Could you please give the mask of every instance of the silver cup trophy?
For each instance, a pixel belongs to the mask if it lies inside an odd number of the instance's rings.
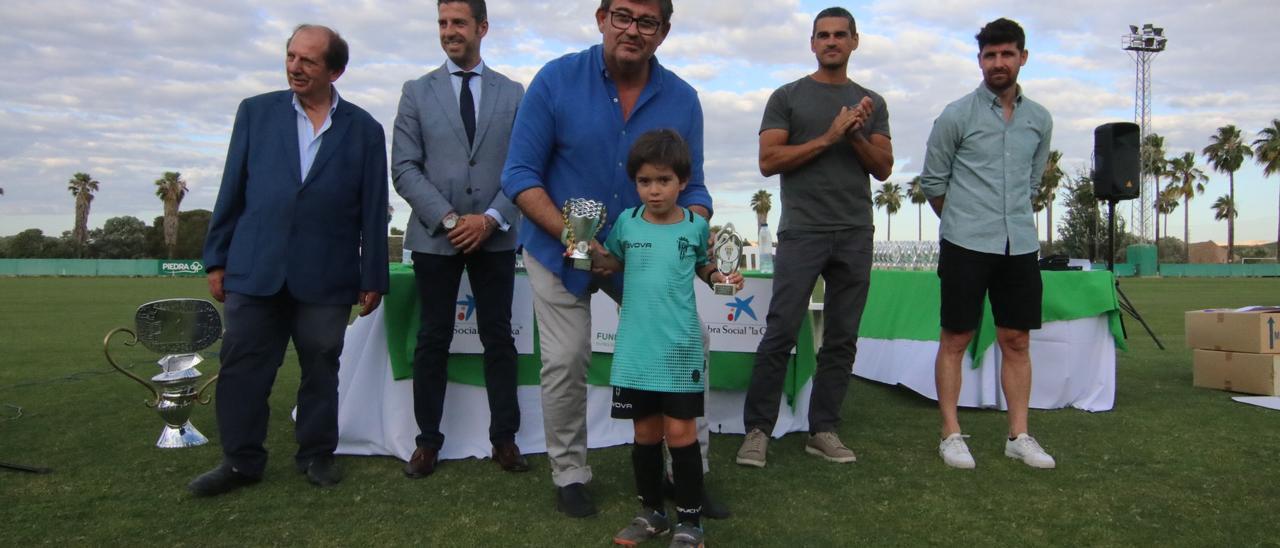
[[[717,269],[726,277],[739,270],[743,247],[743,238],[736,233],[733,223],[728,223],[718,233],[713,246],[713,253],[717,263]],[[737,289],[736,285],[729,283],[716,283],[713,287],[714,294],[728,296],[736,294]]]
[[[601,229],[606,219],[606,209],[603,203],[588,199],[576,198],[565,201],[562,213],[565,226],[565,243],[571,251],[570,258],[575,269],[582,270],[590,270],[591,266],[590,247],[589,243]]]
[[[192,425],[189,419],[195,403],[208,404],[210,400],[200,398],[205,390],[217,380],[217,374],[196,389],[202,375],[195,367],[204,360],[199,353],[221,337],[222,327],[219,313],[210,301],[195,299],[169,299],[147,303],[139,307],[135,316],[136,332],[127,328],[117,328],[108,333],[104,340],[104,353],[111,366],[141,384],[151,392],[153,397],[143,401],[145,405],[156,409],[166,424],[155,446],[162,448],[176,448],[196,446],[207,443],[208,439]],[[112,338],[120,332],[130,337],[122,343],[126,346],[133,346],[140,341],[148,350],[165,355],[158,360],[161,372],[151,378],[149,382],[120,366],[112,356],[110,349]]]

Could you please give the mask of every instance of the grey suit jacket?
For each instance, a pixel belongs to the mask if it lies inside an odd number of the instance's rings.
[[[523,87],[486,65],[481,80],[482,88],[473,147],[469,145],[447,69],[443,65],[420,78],[405,82],[395,122],[391,157],[394,188],[411,206],[412,213],[405,237],[405,247],[411,251],[445,255],[457,254],[458,250],[450,244],[440,221],[452,210],[460,214],[481,214],[490,208],[497,210],[511,227],[505,232],[498,229],[482,247],[483,251],[504,251],[516,247],[516,228],[520,220],[520,211],[501,190],[500,176],[505,162],[515,113],[524,93]]]

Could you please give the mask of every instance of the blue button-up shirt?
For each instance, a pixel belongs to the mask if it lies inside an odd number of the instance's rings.
[[[301,183],[306,181],[307,176],[320,148],[323,135],[332,125],[332,117],[338,105],[340,98],[336,88],[331,87],[331,105],[323,123],[319,130],[315,130],[311,121],[298,99],[296,93],[292,98],[292,104],[296,112],[297,132],[300,157],[300,165]]]
[[[1039,245],[1031,202],[1039,188],[1050,149],[1052,118],[1044,107],[1023,96],[1019,87],[1012,118],[1006,122],[999,98],[982,83],[975,91],[948,105],[935,121],[928,142],[921,182],[924,194],[930,198],[945,196],[940,228],[940,237],[964,248],[984,253],[1017,255],[1038,252]]]
[[[697,93],[691,86],[658,63],[656,57],[651,61],[649,79],[627,120],[623,120],[617,89],[604,66],[601,45],[554,60],[542,68],[531,83],[518,110],[502,180],[503,191],[514,201],[522,191],[541,186],[558,207],[570,198],[589,198],[606,205],[607,221],[596,238],[603,242],[618,215],[625,209],[642,204],[633,181],[626,174],[626,164],[631,145],[643,132],[665,128],[675,129],[688,143],[692,158],[692,177],[677,202],[684,207],[696,205],[711,209],[711,199],[703,180],[703,116]],[[587,294],[591,273],[567,266],[559,233],[548,234],[526,217],[520,231],[520,245],[548,270],[560,278],[566,290],[578,295]]]

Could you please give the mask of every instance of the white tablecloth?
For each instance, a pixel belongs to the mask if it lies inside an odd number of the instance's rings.
[[[339,453],[357,455],[391,455],[408,461],[415,448],[415,438],[419,431],[413,415],[412,380],[393,380],[386,344],[385,325],[380,308],[371,315],[357,319],[347,330],[339,375]],[[491,447],[488,437],[489,414],[486,390],[482,387],[450,382],[447,388],[441,430],[446,439],[439,456],[443,459],[479,458],[490,456]],[[588,386],[588,446],[595,448],[631,443],[634,428],[630,422],[609,417],[612,396],[610,387]],[[525,453],[545,453],[545,445],[539,386],[519,386],[518,395],[521,411],[521,426],[515,441]],[[705,412],[711,432],[743,434],[742,411],[746,392],[712,390],[707,398]],[[797,397],[795,409],[782,402],[774,435],[808,430],[807,415],[810,388],[807,384]]]
[[[339,454],[392,455],[407,460],[413,452],[418,431],[412,411],[412,380],[393,380],[386,345],[385,324],[379,310],[348,327],[339,378]],[[1110,410],[1114,403],[1115,350],[1105,315],[1078,320],[1048,323],[1032,334],[1033,381],[1031,407],[1043,409],[1073,407],[1090,411]],[[861,338],[853,373],[863,378],[907,387],[931,399],[937,399],[932,375],[937,342],[876,340]],[[441,429],[447,439],[441,451],[442,460],[489,456],[487,395],[483,387],[449,383]],[[1006,408],[999,385],[999,349],[995,345],[983,356],[982,367],[974,369],[966,357],[960,406]],[[632,423],[609,418],[611,389],[593,386],[588,389],[588,445],[593,449],[632,442]],[[521,411],[521,426],[515,440],[525,453],[545,452],[539,386],[522,386],[518,389]],[[712,432],[743,434],[742,411],[746,392],[713,390],[708,396],[706,414]],[[774,435],[806,430],[810,388],[808,384],[799,392],[794,410],[783,401]]]

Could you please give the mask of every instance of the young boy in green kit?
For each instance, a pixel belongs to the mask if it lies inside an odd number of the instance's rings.
[[[632,546],[672,529],[663,505],[663,440],[671,453],[677,520],[670,547],[701,547],[704,543],[700,520],[703,481],[701,456],[697,442],[695,419],[703,415],[705,368],[702,325],[698,317],[693,282],[695,277],[708,284],[729,283],[742,287],[742,274],[723,275],[708,260],[709,225],[705,219],[676,204],[691,175],[691,159],[687,145],[674,130],[655,130],[640,136],[628,155],[628,175],[634,180],[643,205],[621,212],[603,247],[593,241],[593,268],[623,273],[623,296],[610,380],[614,388],[612,417],[633,420],[635,432],[632,460],[638,493],[644,508],[637,517],[614,537],[615,544]]]

